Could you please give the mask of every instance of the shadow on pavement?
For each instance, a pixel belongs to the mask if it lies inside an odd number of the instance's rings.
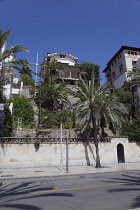
[[[41,187],[41,184],[42,182],[39,184],[36,183],[36,181],[26,182],[26,181],[21,184],[16,183],[16,182],[8,184],[4,184],[2,181],[0,184],[0,209],[9,209],[7,208],[14,209],[18,209],[41,210],[41,208],[37,206],[35,206],[35,202],[37,201],[37,198],[54,196],[69,197],[73,197],[73,195],[69,193],[60,193],[56,192],[56,193],[52,191],[52,193],[51,194],[51,190],[54,190],[54,188],[50,186],[51,187]],[[29,203],[23,204],[25,203],[25,199],[28,203],[29,200]],[[22,205],[21,202],[22,201],[24,202]],[[33,202],[34,204],[33,206],[32,204]],[[20,205],[19,203],[20,201]]]
[[[123,188],[115,189],[108,190],[108,192],[112,193],[117,192],[124,192],[129,191],[129,192],[131,191],[140,192],[140,174],[136,174],[139,176],[128,175],[124,174],[122,176],[124,177],[120,178],[111,178],[114,180],[124,183],[126,182],[125,186],[127,186],[127,187],[122,189]],[[134,199],[132,205],[131,203],[131,208],[139,208],[140,206],[140,195],[138,196]],[[135,183],[130,183],[130,182],[134,182]],[[129,185],[131,187],[128,187]],[[127,183],[128,181],[128,185]]]

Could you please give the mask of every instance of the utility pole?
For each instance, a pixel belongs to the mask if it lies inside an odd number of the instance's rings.
[[[66,171],[69,172],[69,153],[68,144],[69,142],[67,137],[66,140]]]
[[[35,82],[37,85],[37,75],[38,67],[37,69],[38,65],[38,53],[37,51],[37,55],[36,66],[36,75]]]
[[[62,152],[62,121],[60,124],[60,165],[61,171],[63,166]]]

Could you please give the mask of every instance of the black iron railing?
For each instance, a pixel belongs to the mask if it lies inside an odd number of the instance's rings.
[[[130,143],[134,143],[139,142],[140,144],[140,138],[130,137],[129,136],[128,140]]]
[[[37,141],[39,141],[41,143],[60,143],[61,141],[61,139],[59,138],[50,138],[46,137],[48,138],[42,137],[32,137],[34,138],[30,137],[1,137],[0,139],[0,143],[8,143],[12,144],[13,142],[13,144],[17,143],[15,144],[29,143],[33,143]],[[81,138],[68,138],[69,142],[70,143],[91,142],[95,143],[94,142],[94,138],[85,139]],[[111,142],[111,140],[108,136],[108,138],[100,138],[99,137],[98,142]],[[66,138],[62,138],[62,142],[66,142]]]

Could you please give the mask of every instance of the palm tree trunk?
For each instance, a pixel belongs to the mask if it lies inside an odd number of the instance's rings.
[[[92,118],[93,130],[93,134],[95,143],[96,153],[96,168],[101,168],[100,159],[99,152],[99,148],[97,134],[97,129],[96,120],[94,116],[93,110],[91,110],[92,114]]]

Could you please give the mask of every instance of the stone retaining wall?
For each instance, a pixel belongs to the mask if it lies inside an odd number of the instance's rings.
[[[20,128],[18,129],[14,129],[13,133],[13,137],[24,137],[28,136],[33,137],[39,136],[40,137],[57,138],[61,137],[60,136],[60,129],[53,130],[49,129],[40,130],[32,129]],[[77,136],[77,132],[75,130],[71,129],[72,130],[68,129],[63,129],[63,137],[65,138],[69,137],[67,138],[76,138]]]
[[[41,143],[38,151],[34,148],[34,143],[24,143],[0,143],[0,168],[11,168],[34,167],[58,166],[60,166],[60,142],[55,142]],[[111,138],[111,140],[107,142],[99,142],[99,147],[101,163],[102,165],[107,164],[114,163],[118,163],[118,159],[117,148],[118,145],[122,145],[124,149],[125,162],[140,162],[140,147],[139,143],[133,142],[130,143],[127,138]],[[70,142],[68,147],[69,149],[69,165],[95,165],[95,160],[96,156],[95,151],[95,146],[93,142]],[[65,168],[66,162],[66,144],[67,143],[63,142],[62,147],[63,165]]]

